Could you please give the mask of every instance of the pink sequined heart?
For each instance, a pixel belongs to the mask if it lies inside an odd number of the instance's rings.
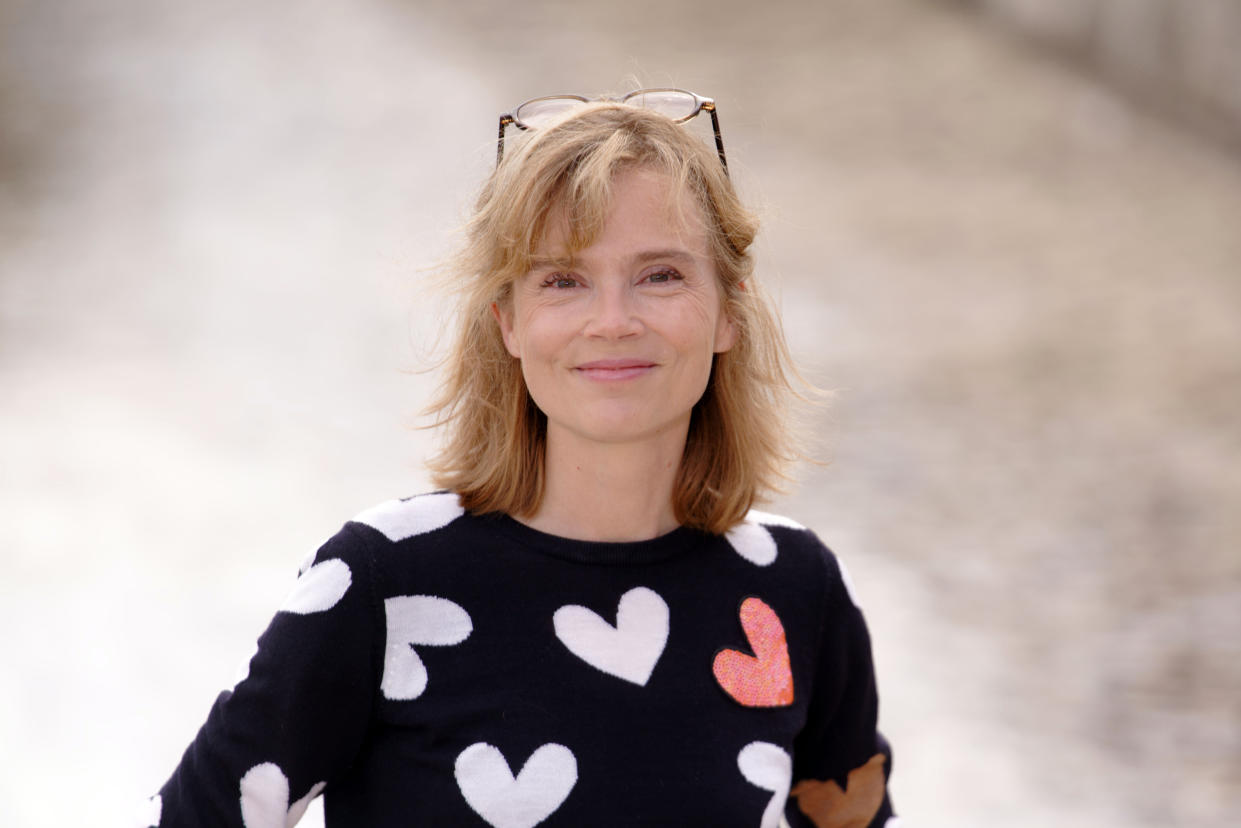
[[[713,664],[713,673],[718,683],[734,700],[747,707],[779,707],[791,705],[794,699],[794,689],[786,638],[782,622],[770,606],[757,597],[749,597],[742,602],[739,615],[741,623],[754,656],[732,649],[723,649],[716,654]]]

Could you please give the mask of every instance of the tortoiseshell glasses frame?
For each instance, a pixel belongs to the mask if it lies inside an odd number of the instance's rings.
[[[714,100],[688,91],[674,88],[638,89],[618,99],[608,98],[591,99],[578,95],[553,95],[534,98],[522,103],[511,111],[500,116],[497,151],[497,165],[503,157],[506,128],[510,124],[522,130],[536,129],[546,125],[566,112],[594,100],[612,101],[661,113],[678,123],[685,123],[705,110],[710,116],[718,156],[726,173],[727,163]]]

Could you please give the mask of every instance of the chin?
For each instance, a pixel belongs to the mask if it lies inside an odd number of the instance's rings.
[[[630,444],[657,439],[679,431],[683,434],[688,429],[689,415],[669,421],[651,420],[642,412],[624,411],[598,412],[587,421],[580,420],[576,426],[568,429],[583,438],[592,442],[603,444]]]

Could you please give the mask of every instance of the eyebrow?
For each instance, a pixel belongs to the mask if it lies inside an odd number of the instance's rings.
[[[633,255],[630,260],[636,264],[644,264],[652,261],[669,260],[685,263],[694,263],[695,257],[688,251],[681,248],[667,248],[665,249],[644,250]],[[569,257],[532,257],[530,261],[531,270],[540,270],[548,268],[571,268],[574,263]]]
[[[656,260],[673,260],[687,262],[694,262],[694,256],[686,250],[679,248],[668,248],[641,252],[633,257],[633,261],[639,263],[643,263]]]
[[[529,262],[530,270],[557,269],[562,269],[571,267],[571,260],[567,257],[530,257]]]

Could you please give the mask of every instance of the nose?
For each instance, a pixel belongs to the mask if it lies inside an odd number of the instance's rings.
[[[633,296],[627,285],[609,284],[598,288],[591,298],[588,318],[583,332],[588,336],[609,339],[621,339],[638,335],[642,330],[643,326],[637,305],[637,297]]]

